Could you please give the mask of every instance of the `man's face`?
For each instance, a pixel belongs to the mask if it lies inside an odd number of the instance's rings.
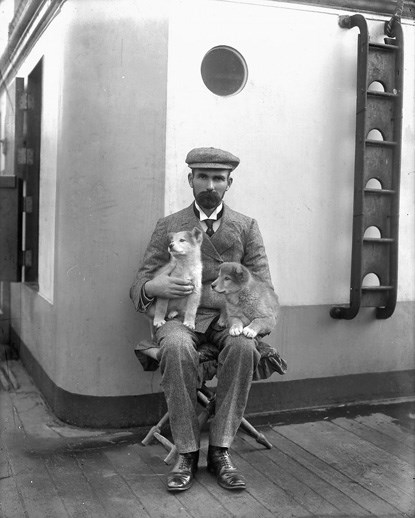
[[[227,169],[193,169],[193,173],[189,173],[188,179],[190,185],[193,190],[194,198],[200,207],[208,210],[212,210],[220,204],[226,191],[230,188],[233,180],[230,176],[230,171]]]

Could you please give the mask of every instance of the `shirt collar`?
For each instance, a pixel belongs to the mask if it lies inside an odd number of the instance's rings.
[[[218,219],[218,215],[221,211],[223,208],[223,202],[220,203],[220,204],[214,211],[210,216],[207,216],[195,201],[194,203],[196,208],[199,212],[200,221],[203,221],[208,219],[212,220],[216,220]]]

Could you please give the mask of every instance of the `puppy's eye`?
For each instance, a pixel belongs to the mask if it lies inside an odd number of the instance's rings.
[[[182,242],[186,242],[186,240],[182,238],[178,241]]]
[[[224,280],[230,280],[232,279],[228,276],[226,276],[225,275]]]

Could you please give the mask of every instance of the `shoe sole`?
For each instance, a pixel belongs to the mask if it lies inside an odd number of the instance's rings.
[[[229,486],[222,483],[217,478],[217,482],[222,488],[233,491],[241,490],[245,490],[246,489],[246,485],[238,486]],[[217,477],[217,475],[214,469],[211,465],[207,465],[207,471]]]
[[[217,479],[218,486],[219,484],[222,488],[233,491],[241,491],[246,489],[246,485],[240,486],[230,486],[223,484],[219,481]]]
[[[178,488],[171,488],[168,486],[167,485],[167,489],[169,492],[184,491],[189,489],[192,487],[194,480],[194,474],[193,477],[191,481],[186,487]],[[196,473],[197,469],[195,472]]]
[[[191,488],[193,484],[194,483],[192,483],[187,486],[182,488],[171,488],[167,487],[167,490],[170,492],[176,492],[185,491]]]

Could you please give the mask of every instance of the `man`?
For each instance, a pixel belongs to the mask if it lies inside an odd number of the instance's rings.
[[[198,345],[208,342],[215,344],[219,349],[215,414],[210,424],[207,463],[208,470],[216,475],[219,485],[230,490],[240,490],[246,487],[245,479],[233,464],[228,450],[238,429],[245,410],[253,375],[260,357],[256,348],[257,340],[248,338],[243,335],[235,337],[229,335],[229,329],[222,329],[217,324],[222,297],[211,288],[211,284],[217,277],[221,263],[229,261],[242,263],[272,287],[268,263],[261,235],[256,221],[231,209],[222,202],[225,194],[232,184],[231,172],[239,165],[239,159],[229,152],[213,148],[196,148],[187,153],[186,162],[191,170],[187,178],[195,199],[191,206],[158,221],[141,265],[130,291],[130,295],[138,311],[145,312],[157,297],[174,298],[190,295],[194,287],[187,281],[165,274],[154,277],[154,273],[169,260],[168,245],[168,233],[191,229],[197,225],[204,230],[202,249],[203,274],[202,281],[202,299],[196,316],[195,331],[191,330],[175,319],[169,321],[156,331],[155,338],[160,349],[158,354],[162,376],[162,384],[168,407],[172,435],[179,454],[178,460],[167,478],[167,490],[180,491],[188,489],[192,484],[198,463],[200,434],[196,410],[196,391],[198,386]]]

